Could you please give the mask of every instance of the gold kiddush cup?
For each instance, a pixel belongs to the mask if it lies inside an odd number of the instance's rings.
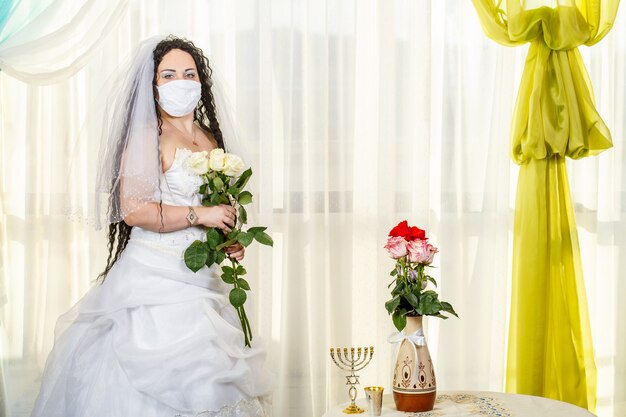
[[[369,411],[369,415],[380,416],[382,412],[382,406],[383,394],[384,388],[379,386],[371,386],[364,388]]]

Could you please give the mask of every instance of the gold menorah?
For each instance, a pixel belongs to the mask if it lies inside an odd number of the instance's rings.
[[[346,385],[351,385],[348,393],[352,404],[342,411],[347,414],[356,414],[363,413],[365,410],[357,406],[355,402],[357,395],[357,390],[354,385],[359,384],[359,376],[354,373],[365,368],[370,362],[374,353],[374,348],[371,346],[368,348],[344,348],[342,356],[342,349],[337,348],[335,353],[335,348],[330,348],[330,355],[334,363],[342,370],[350,372],[348,376]]]

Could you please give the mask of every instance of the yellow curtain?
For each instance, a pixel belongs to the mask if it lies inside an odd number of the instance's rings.
[[[473,0],[484,31],[493,40],[508,46],[530,43],[513,117],[511,153],[514,161],[520,165],[515,214],[514,231],[512,300],[506,382],[506,391],[541,396],[569,402],[594,411],[596,403],[596,370],[579,247],[564,158],[568,156],[574,159],[597,154],[612,146],[611,135],[595,108],[591,84],[577,46],[595,44],[610,31],[616,15],[620,0]]]

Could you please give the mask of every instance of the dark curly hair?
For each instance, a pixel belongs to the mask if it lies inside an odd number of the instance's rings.
[[[208,59],[204,56],[203,51],[188,40],[171,35],[158,43],[153,51],[154,69],[153,85],[154,95],[154,102],[160,135],[162,131],[162,120],[156,98],[157,94],[157,69],[163,58],[171,50],[178,49],[190,54],[194,60],[198,73],[201,85],[201,96],[198,104],[194,112],[194,121],[204,130],[210,133],[217,142],[218,147],[224,148],[223,138],[217,117],[214,97],[211,90],[212,83],[211,78],[212,72]],[[109,253],[106,266],[103,272],[98,276],[98,280],[104,281],[111,268],[117,261],[126,247],[130,238],[132,227],[121,221],[109,225],[108,238],[108,249]],[[108,207],[112,210],[118,203],[119,199],[120,185],[118,180],[111,187]],[[121,146],[117,151],[116,160],[119,168],[124,150]],[[161,211],[162,207],[160,202],[159,206]]]

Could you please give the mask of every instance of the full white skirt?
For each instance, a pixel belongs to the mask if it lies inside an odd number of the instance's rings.
[[[111,270],[103,284],[97,284],[68,312],[57,323],[55,345],[47,361],[40,392],[32,417],[257,417],[269,415],[269,396],[271,389],[271,376],[264,367],[265,351],[255,337],[252,348],[244,348],[243,335],[235,310],[229,304],[226,286],[220,281],[218,267],[204,268],[196,274],[188,270],[180,258],[153,249],[143,243],[131,239],[121,257]]]

